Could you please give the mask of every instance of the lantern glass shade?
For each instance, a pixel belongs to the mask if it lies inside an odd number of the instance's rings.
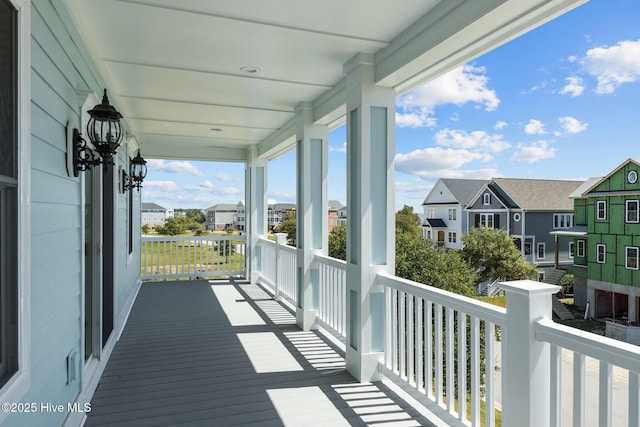
[[[89,139],[93,144],[96,150],[102,158],[108,158],[114,156],[123,136],[120,120],[122,116],[114,107],[110,105],[106,89],[105,89],[101,104],[96,105],[92,110],[88,111],[90,118],[87,124],[87,135]]]
[[[146,176],[147,171],[146,162],[141,156],[139,149],[137,155],[131,160],[130,171],[133,179],[137,182],[142,182]]]

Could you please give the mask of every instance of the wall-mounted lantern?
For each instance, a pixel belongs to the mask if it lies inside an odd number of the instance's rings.
[[[142,186],[142,182],[146,176],[147,171],[146,162],[140,155],[140,151],[139,149],[137,155],[131,160],[129,174],[127,174],[123,168],[122,173],[121,180],[122,186],[122,190],[123,194],[127,189],[133,190],[131,189],[135,188],[139,191]]]

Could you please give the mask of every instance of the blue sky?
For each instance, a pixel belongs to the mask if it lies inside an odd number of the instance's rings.
[[[503,177],[549,179],[584,179],[607,174],[628,158],[640,158],[640,0],[592,0],[586,4],[499,48],[397,99],[396,112],[396,210],[407,204],[422,214],[421,203],[438,178],[482,178]],[[157,203],[166,207],[206,208],[217,203],[236,203],[244,198],[244,165],[229,163],[151,161],[142,192],[143,201]],[[346,203],[346,177],[345,130],[342,126],[329,134],[329,198]],[[295,203],[295,153],[291,152],[269,164],[269,201]]]

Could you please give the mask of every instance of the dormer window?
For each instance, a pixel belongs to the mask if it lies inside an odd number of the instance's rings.
[[[485,193],[483,196],[483,204],[486,205],[490,205],[491,203],[491,195],[489,193]]]

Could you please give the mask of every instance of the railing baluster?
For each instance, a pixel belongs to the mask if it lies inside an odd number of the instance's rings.
[[[613,373],[612,365],[600,360],[599,375],[599,427],[611,427],[612,423],[612,395]]]
[[[458,410],[458,417],[461,421],[467,419],[467,339],[467,315],[459,310],[457,314],[458,328]]]
[[[550,423],[550,427],[560,427],[562,423],[561,419],[562,378],[562,349],[555,345],[550,345],[550,382],[551,380],[550,389],[550,412],[551,416]]]
[[[573,423],[574,427],[585,427],[585,356],[577,352],[574,352],[573,365]]]
[[[407,340],[407,377],[410,385],[416,385],[415,376],[414,353],[414,305],[414,297],[411,295],[407,295],[407,316],[406,320]]]
[[[493,427],[495,424],[495,379],[494,375],[495,369],[495,325],[490,322],[485,322],[485,359],[485,425],[488,427]]]
[[[435,347],[435,356],[436,364],[435,362],[436,385],[436,402],[442,405],[444,392],[443,387],[444,380],[443,375],[443,330],[442,307],[440,304],[435,304]]]
[[[423,311],[423,298],[417,298],[416,315],[415,313],[416,325],[416,341],[414,346],[415,350],[416,372],[416,379],[417,389],[422,392],[424,392],[424,326],[423,322],[424,318]]]
[[[400,364],[399,369],[401,378],[407,380],[406,369],[406,321],[405,317],[406,313],[406,294],[400,290],[398,300],[399,298],[399,315],[400,313],[399,322],[399,360]]]
[[[426,362],[425,387],[427,392],[427,396],[431,399],[434,399],[434,383],[433,360],[433,302],[425,300],[426,305],[425,316],[425,320],[424,322],[426,326],[425,335],[426,344],[425,348]]]
[[[480,322],[479,318],[475,316],[471,316],[471,388],[471,422],[472,426],[480,426],[481,421],[480,416]]]
[[[637,372],[629,371],[628,376],[628,426],[636,426],[640,425],[640,374]]]
[[[445,368],[446,376],[446,399],[447,411],[450,413],[454,413],[455,409],[454,385],[455,385],[455,372],[454,329],[454,310],[447,306],[446,313],[446,364]]]

